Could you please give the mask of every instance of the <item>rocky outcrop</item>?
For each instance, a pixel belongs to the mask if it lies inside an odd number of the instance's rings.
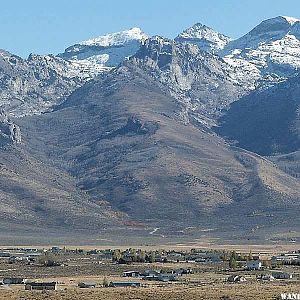
[[[81,76],[80,69],[75,65],[62,59],[49,55],[45,56],[35,55],[30,55],[27,60],[21,58],[5,51],[0,51],[0,104],[11,116],[18,117],[28,115],[37,114],[49,110],[52,106],[61,102],[75,89],[83,84],[87,80]]]
[[[0,144],[1,146],[9,144],[16,144],[21,143],[21,132],[19,126],[12,122],[3,109],[0,109]]]
[[[241,80],[237,80],[234,73],[228,65],[220,58],[216,55],[201,50],[195,45],[184,43],[178,43],[171,40],[156,36],[145,41],[137,53],[127,63],[134,64],[140,69],[147,72],[151,76],[160,82],[178,102],[182,109],[180,113],[181,119],[185,122],[195,122],[203,125],[209,127],[213,125],[223,109],[227,108],[229,105],[251,89],[251,83]]]

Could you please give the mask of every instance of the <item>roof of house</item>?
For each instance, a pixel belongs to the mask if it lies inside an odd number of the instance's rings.
[[[122,273],[126,274],[135,273],[139,273],[139,271],[126,271]]]
[[[129,281],[113,281],[109,283],[111,284],[115,284],[119,285],[120,283],[120,285],[124,284],[131,285],[139,285],[142,283],[138,281],[137,282]]]
[[[34,286],[53,286],[57,285],[57,282],[28,282],[25,284],[29,285]]]

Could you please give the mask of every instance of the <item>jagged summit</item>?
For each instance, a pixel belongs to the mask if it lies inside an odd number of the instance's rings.
[[[179,42],[184,42],[193,43],[199,46],[203,50],[210,52],[216,52],[223,48],[231,39],[228,37],[220,33],[205,25],[200,23],[196,23],[191,27],[185,30],[174,39]]]

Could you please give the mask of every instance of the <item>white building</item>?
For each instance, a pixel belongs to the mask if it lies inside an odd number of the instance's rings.
[[[246,265],[246,269],[249,270],[258,270],[262,269],[262,262],[259,260],[250,260],[252,261],[248,261]]]

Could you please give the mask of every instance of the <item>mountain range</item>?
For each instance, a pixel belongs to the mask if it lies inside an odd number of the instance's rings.
[[[99,235],[117,237],[126,235],[128,239],[183,239],[216,238],[222,240],[255,242],[300,241],[300,227],[298,216],[300,205],[300,168],[299,111],[300,21],[294,18],[280,16],[262,22],[243,37],[234,40],[198,22],[172,39],[157,36],[149,37],[138,28],[111,34],[74,44],[58,55],[30,55],[26,60],[4,50],[0,50],[0,191],[0,228],[12,236],[29,236],[43,231],[53,232],[53,236]]]

